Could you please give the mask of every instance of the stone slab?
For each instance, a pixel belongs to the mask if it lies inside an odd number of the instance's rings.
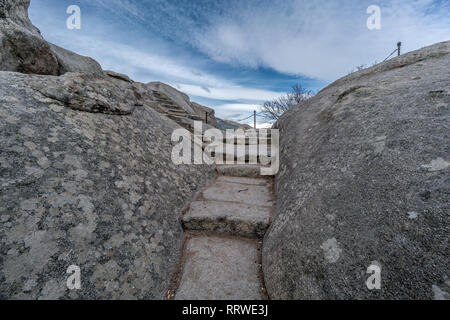
[[[217,165],[216,170],[217,171],[219,175],[229,176],[242,177],[251,177],[256,178],[261,176],[261,170],[262,166],[260,165],[255,165],[245,164],[243,165],[239,164],[235,164],[233,165]]]
[[[183,227],[187,230],[204,230],[222,234],[235,235],[253,238],[263,237],[270,223],[271,215],[271,207],[262,207],[245,204],[214,201],[196,201],[192,203],[188,212],[183,218]]]
[[[179,286],[175,296],[175,300],[261,300],[262,285],[259,278],[258,247],[256,241],[208,236],[198,236],[187,240],[184,254],[186,258]]]
[[[236,202],[259,206],[265,206],[269,207],[273,205],[273,202],[271,190],[269,186],[261,186],[227,182],[221,182],[217,181],[213,185],[205,190],[202,194],[204,200]]]

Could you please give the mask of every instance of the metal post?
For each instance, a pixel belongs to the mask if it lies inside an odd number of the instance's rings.
[[[205,123],[208,124],[208,114],[209,113],[205,112]]]
[[[254,111],[254,127],[256,130],[256,111]]]
[[[398,49],[398,56],[402,55],[401,54],[401,47],[402,43],[400,42],[397,43]]]

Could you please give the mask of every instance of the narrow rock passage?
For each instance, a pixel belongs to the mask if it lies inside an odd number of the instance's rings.
[[[261,251],[262,239],[270,223],[274,203],[272,178],[258,177],[259,166],[241,165],[217,166],[219,175],[213,184],[202,192],[183,217],[182,223],[186,233],[183,252],[176,283],[169,296],[179,300],[260,300],[266,298],[261,266]]]

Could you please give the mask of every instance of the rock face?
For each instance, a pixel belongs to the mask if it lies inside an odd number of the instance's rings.
[[[0,299],[79,299],[160,299],[164,297],[180,253],[182,230],[180,222],[181,213],[197,191],[203,188],[214,176],[214,168],[206,166],[175,166],[171,160],[171,134],[178,126],[149,107],[145,98],[151,96],[151,92],[145,93],[142,88],[120,78],[104,75],[69,73],[59,77],[0,72],[0,258]],[[81,290],[67,290],[66,281],[69,276],[66,272],[71,264],[81,268]]]
[[[208,124],[214,127],[217,127],[217,120],[215,117],[215,110],[211,108],[206,107],[194,102],[191,102],[191,106],[200,118],[205,119],[202,121],[207,121]]]
[[[101,66],[94,60],[90,58],[81,56],[67,50],[60,48],[45,41],[37,28],[33,25],[29,19],[27,10],[29,6],[30,0],[0,0],[0,70],[34,74],[51,75],[59,75],[69,72],[84,72],[102,74]]]
[[[159,82],[151,82],[146,85],[148,89],[154,90],[162,93],[173,101],[179,106],[183,108],[188,113],[193,115],[197,115],[193,108],[191,107],[190,102],[190,97],[185,94],[166,84]]]
[[[414,299],[449,298],[450,276],[449,241],[450,180],[450,42],[445,42],[413,52],[343,78],[326,88],[301,107],[292,108],[277,124],[281,135],[281,170],[276,179],[277,200],[274,220],[265,238],[263,252],[263,267],[267,289],[272,299]],[[365,283],[373,273],[366,273],[370,265],[381,267],[381,290],[369,290]]]
[[[258,266],[258,247],[257,242],[247,239],[220,237],[210,235],[188,238],[185,245],[186,255],[185,267],[175,299],[182,300],[261,300],[261,287],[258,275],[259,271]]]
[[[100,74],[102,74],[102,69],[98,62],[93,59],[89,57],[79,55],[73,52],[49,43],[50,48],[52,52],[55,56],[58,62],[58,74],[60,75],[64,74],[68,72],[76,72]]]

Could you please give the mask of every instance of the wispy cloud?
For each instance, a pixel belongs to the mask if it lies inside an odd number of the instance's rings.
[[[115,0],[77,1],[82,8],[83,26],[79,33],[64,29],[66,16],[63,6],[72,4],[71,0],[35,0],[31,2],[34,21],[49,40],[57,44],[98,60],[104,68],[128,74],[136,80],[144,82],[159,80],[170,84],[187,93],[195,99],[206,101],[221,114],[238,117],[263,101],[275,98],[295,83],[310,78],[332,81],[344,75],[356,66],[382,60],[392,51],[399,40],[403,42],[405,51],[414,50],[450,38],[450,0],[350,0],[344,1],[316,0],[150,0]],[[382,30],[372,32],[366,28],[367,7],[374,4],[379,5],[382,11]]]
[[[428,0],[375,1],[382,10],[382,29],[378,31],[369,31],[366,26],[367,15],[366,10],[374,1],[357,1],[299,0],[295,1],[283,0],[274,0],[267,6],[257,6],[250,8],[240,8],[237,16],[214,17],[210,26],[200,32],[194,32],[191,41],[201,50],[217,61],[254,67],[265,66],[284,73],[293,73],[331,81],[343,75],[357,65],[382,60],[394,48],[397,41],[402,40],[406,51],[450,39],[450,5],[448,1],[440,2]]]
[[[409,51],[441,41],[450,40],[450,2],[438,0],[353,0],[341,1],[319,0],[220,0],[216,1],[200,0],[193,1],[179,0],[156,0],[152,6],[153,10],[145,10],[146,2],[127,0],[101,0],[99,4],[111,8],[111,5],[124,9],[128,15],[134,15],[151,29],[170,39],[184,42],[217,62],[254,68],[267,67],[283,73],[296,74],[324,80],[331,81],[345,74],[356,66],[382,60],[395,48],[396,42],[400,40],[404,43],[404,49]],[[366,23],[368,16],[366,9],[373,4],[380,6],[382,11],[382,29],[374,31],[367,30]]]
[[[234,103],[232,104],[222,104],[215,107],[216,112],[217,116],[222,117],[226,119],[235,119],[235,120],[247,118],[247,117],[251,116],[254,110],[259,110],[259,104],[246,104]]]
[[[273,91],[256,89],[245,87],[233,85],[224,86],[220,87],[211,87],[205,88],[201,86],[178,83],[179,84],[174,84],[179,90],[187,93],[191,95],[196,96],[212,99],[219,100],[240,100],[261,101],[270,100],[280,96],[282,93]]]
[[[273,99],[283,94],[277,91],[263,90],[238,85],[233,82],[197,69],[188,67],[188,63],[173,58],[169,56],[161,56],[155,53],[146,52],[134,47],[120,43],[108,41],[85,35],[75,35],[75,38],[70,38],[66,45],[69,46],[76,44],[77,49],[81,50],[83,53],[97,58],[104,69],[111,69],[129,75],[135,80],[143,82],[147,82],[151,80],[157,80],[166,79],[166,82],[179,90],[192,96],[223,101],[255,101],[257,106],[262,101]],[[238,110],[237,106],[243,107],[248,105],[242,104],[236,104],[234,110]],[[65,40],[61,37],[62,46]]]

